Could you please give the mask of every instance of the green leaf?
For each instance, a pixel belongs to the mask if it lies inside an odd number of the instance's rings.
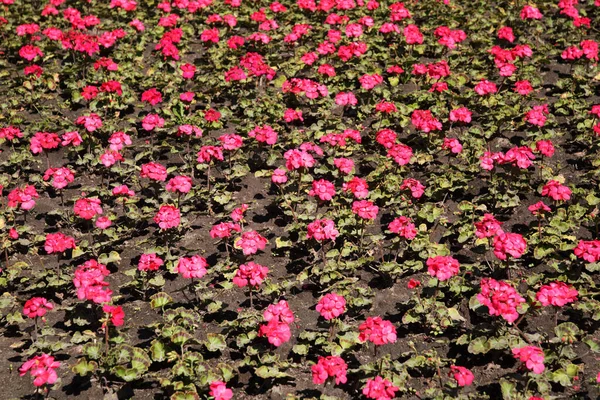
[[[85,376],[94,371],[98,366],[98,364],[94,361],[89,361],[89,362],[84,358],[80,358],[76,364],[72,367],[72,371],[77,374],[81,376]]]
[[[207,340],[204,342],[207,349],[212,352],[226,350],[227,346],[224,335],[213,333],[207,333]]]
[[[153,360],[157,362],[161,362],[165,360],[166,359],[166,355],[165,348],[164,344],[158,340],[154,339],[156,340],[153,340],[151,345],[150,350],[152,360]]]
[[[168,304],[172,302],[173,300],[171,296],[164,292],[159,292],[150,297],[152,299],[151,300],[150,304],[153,309],[158,308],[163,308]]]

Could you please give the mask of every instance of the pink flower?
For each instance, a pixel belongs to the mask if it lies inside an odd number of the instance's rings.
[[[475,223],[476,233],[475,233],[477,238],[483,238],[492,237],[503,233],[501,226],[502,222],[497,221],[492,214],[486,213],[480,221]]]
[[[460,265],[458,261],[452,257],[448,256],[438,256],[427,259],[426,263],[428,267],[428,273],[432,276],[436,277],[440,281],[444,281],[449,279],[453,276],[458,274]]]
[[[138,264],[138,271],[155,271],[159,269],[165,262],[155,253],[146,253],[141,255]]]
[[[74,172],[67,167],[63,167],[59,168],[50,168],[46,170],[42,180],[46,181],[52,178],[52,186],[56,189],[62,189],[66,187],[70,183],[74,182]]]
[[[230,237],[233,231],[240,232],[241,230],[240,225],[232,222],[222,222],[212,227],[210,231],[210,235],[213,239],[218,238],[225,238]]]
[[[248,204],[243,204],[239,207],[234,209],[231,213],[231,219],[236,222],[240,222],[244,220],[244,215],[245,213],[249,208]]]
[[[411,240],[415,238],[417,234],[416,226],[412,222],[410,218],[403,216],[401,216],[396,218],[388,225],[388,229],[392,232],[397,234],[402,237]]]
[[[323,384],[330,378],[335,378],[335,383],[339,385],[347,382],[346,372],[347,374],[347,365],[341,357],[333,356],[322,357],[320,356],[317,363],[312,366],[311,368],[314,384]]]
[[[545,370],[544,361],[544,354],[542,349],[538,347],[532,346],[525,346],[520,348],[513,348],[512,350],[513,356],[522,362],[525,362],[526,366],[529,370],[532,370],[534,374],[541,374]]]
[[[236,150],[242,147],[243,145],[243,139],[241,136],[234,134],[224,134],[219,137],[219,141],[220,141],[223,148],[223,149],[231,151],[232,150]]]
[[[31,210],[36,204],[35,199],[39,198],[39,195],[33,185],[26,185],[21,188],[16,188],[11,191],[7,196],[8,202],[8,207],[13,208],[20,206],[21,209],[26,210]]]
[[[286,160],[286,168],[290,171],[302,168],[309,168],[313,167],[316,161],[308,152],[296,149],[292,149],[284,152],[284,157]]]
[[[493,242],[494,248],[493,252],[496,257],[501,260],[506,260],[508,254],[515,258],[520,258],[526,250],[527,244],[525,240],[522,235],[514,233],[507,233],[503,232],[494,237]]]
[[[580,240],[578,244],[574,249],[574,254],[579,258],[581,258],[590,263],[592,263],[600,261],[600,241],[596,240],[586,241]]]
[[[156,114],[149,113],[142,120],[142,126],[144,130],[148,131],[152,131],[156,128],[158,127],[159,128],[163,127],[165,122],[163,118],[162,118]]]
[[[422,131],[426,133],[436,130],[441,130],[442,126],[441,122],[434,118],[430,110],[415,110],[411,115],[411,121],[415,128]]]
[[[210,384],[210,388],[209,395],[213,397],[216,400],[229,400],[233,398],[233,392],[231,389],[227,388],[225,383],[221,381],[212,381]]]
[[[206,259],[198,255],[195,255],[191,257],[181,257],[178,262],[176,269],[177,272],[187,279],[202,278],[207,272],[208,263],[207,263]]]
[[[355,176],[350,180],[342,185],[342,189],[345,193],[349,191],[352,192],[356,199],[363,199],[368,197],[369,193],[368,186],[367,182],[363,179]]]
[[[407,284],[407,287],[410,289],[414,289],[422,284],[421,283],[419,280],[416,280],[411,278]]]
[[[359,336],[358,338],[360,342],[370,341],[376,345],[381,345],[389,343],[395,343],[397,338],[396,333],[396,329],[390,321],[384,320],[380,317],[368,317],[366,321],[359,326]]]
[[[454,365],[450,367],[456,381],[458,385],[462,387],[471,385],[474,379],[473,373],[468,369],[464,367]]]
[[[546,157],[552,157],[555,151],[554,145],[553,144],[551,140],[540,140],[536,142],[536,150]]]
[[[103,307],[103,312],[105,312],[110,319],[111,323],[116,327],[124,325],[124,320],[125,314],[121,306],[105,305]]]
[[[240,266],[233,279],[233,283],[239,287],[244,287],[248,285],[256,287],[262,283],[266,277],[269,270],[268,268],[259,264],[258,264],[251,261],[241,265]]]
[[[276,184],[282,184],[287,183],[288,179],[286,175],[286,171],[280,168],[278,168],[273,171],[271,178],[272,182]]]
[[[126,145],[131,145],[132,141],[129,135],[128,135],[123,132],[119,131],[114,133],[113,133],[108,140],[110,144],[110,149],[114,151],[119,151]]]
[[[83,141],[81,137],[77,131],[73,131],[71,132],[65,132],[61,137],[62,141],[61,144],[63,147],[68,145],[71,144],[74,146],[79,146]]]
[[[512,323],[519,318],[519,314],[517,310],[521,303],[525,303],[525,299],[509,284],[503,281],[497,281],[491,278],[485,278],[481,280],[481,291],[477,296],[477,300],[483,305],[488,307],[490,315],[495,316],[502,316],[507,322]]]
[[[499,39],[504,39],[512,43],[514,42],[515,38],[512,28],[504,26],[498,30],[498,34],[497,35]]]
[[[502,164],[507,164],[509,163],[518,167],[522,169],[526,169],[533,164],[531,160],[535,159],[535,156],[531,150],[528,146],[523,146],[519,147],[510,148],[502,158],[498,157],[497,161]]]
[[[307,238],[309,239],[313,238],[318,241],[331,240],[335,240],[339,234],[338,230],[335,227],[334,221],[327,219],[318,219],[307,225]]]
[[[557,281],[549,284],[541,286],[536,295],[536,299],[544,306],[553,305],[551,306],[561,307],[569,303],[571,303],[577,300],[578,292],[576,289],[566,283]]]
[[[53,304],[46,299],[42,297],[33,297],[25,302],[23,310],[23,314],[29,318],[43,317],[48,310],[52,310],[54,308]]]
[[[33,384],[37,387],[54,384],[59,379],[55,370],[60,367],[60,362],[54,361],[54,357],[47,354],[42,354],[42,355],[33,357],[27,361],[19,368],[20,376],[25,376],[28,371],[34,379]]]
[[[267,125],[258,126],[248,132],[248,136],[254,138],[259,142],[264,143],[271,145],[276,144],[278,137],[278,135],[271,126]]]
[[[288,324],[280,322],[276,320],[270,320],[266,325],[262,325],[259,329],[259,336],[266,336],[270,344],[271,344],[277,347],[290,340],[291,336],[291,331]]]
[[[191,64],[187,63],[180,66],[180,70],[182,71],[182,77],[185,79],[193,79],[196,71],[196,67]]]
[[[496,93],[498,89],[495,83],[491,82],[488,80],[484,80],[482,79],[474,88],[475,92],[481,96],[485,95],[490,94]]]
[[[535,106],[529,111],[525,113],[525,120],[529,123],[536,126],[543,127],[547,119],[547,115],[549,114],[548,105],[544,104],[545,105],[539,105]]]
[[[289,324],[294,323],[295,317],[292,311],[289,307],[288,302],[284,300],[280,300],[277,304],[271,304],[267,307],[263,313],[263,317],[265,321],[269,322],[273,320],[284,323]]]
[[[522,9],[520,13],[520,17],[522,20],[533,19],[538,19],[536,20],[542,19],[543,15],[541,13],[537,8],[530,5],[525,5]]]
[[[358,201],[354,201],[352,204],[352,212],[357,215],[361,218],[365,219],[374,220],[377,216],[379,209],[373,202],[365,200]]]
[[[409,189],[413,198],[420,198],[424,193],[425,186],[421,184],[418,180],[412,178],[408,178],[403,181],[403,182],[400,187],[400,191],[401,190]]]
[[[93,132],[102,127],[103,126],[101,118],[95,113],[91,113],[86,116],[81,116],[76,119],[76,124],[80,125],[84,125],[85,129],[89,132]]]
[[[244,232],[235,244],[236,248],[241,248],[244,255],[251,255],[256,253],[260,250],[264,250],[267,243],[268,243],[267,239],[262,236],[256,231],[247,231],[249,232]]]
[[[399,165],[407,165],[410,161],[413,155],[413,151],[411,147],[408,146],[401,143],[396,144],[392,144],[388,151],[387,156],[393,158],[395,162]]]
[[[354,161],[350,159],[346,158],[334,158],[334,163],[335,167],[339,169],[339,171],[345,174],[350,174],[354,168]]]
[[[192,185],[192,178],[185,176],[175,176],[174,178],[170,179],[166,186],[166,190],[170,192],[184,193],[188,193],[191,189]]]
[[[464,107],[460,107],[451,111],[449,117],[450,121],[455,122],[459,122],[470,123],[472,118],[472,113],[468,108]]]
[[[141,100],[142,102],[146,102],[154,106],[155,105],[161,102],[162,102],[162,94],[155,88],[151,88],[151,89],[144,91],[141,96]]]
[[[95,224],[98,229],[105,229],[109,228],[112,224],[112,222],[109,217],[103,216],[98,218],[97,219],[95,223]]]
[[[74,205],[74,214],[79,217],[84,219],[89,220],[93,219],[96,215],[102,214],[103,212],[100,199],[96,198],[81,198],[76,201]]]
[[[62,253],[68,249],[75,249],[76,245],[74,238],[65,235],[59,232],[55,233],[50,233],[46,235],[44,247],[45,251],[49,254],[58,253]]]
[[[393,385],[390,381],[379,376],[377,376],[373,379],[367,380],[366,384],[362,392],[367,398],[377,400],[392,400],[395,396],[395,392],[399,390],[399,388]]]
[[[200,163],[210,163],[213,159],[223,161],[224,159],[222,148],[217,146],[202,146],[200,150],[197,154],[197,161]]]
[[[358,102],[356,97],[355,96],[352,92],[341,92],[336,95],[335,99],[335,103],[338,105],[343,106],[353,106],[357,105]]]
[[[443,149],[450,150],[452,153],[457,154],[461,153],[463,149],[463,147],[459,140],[455,138],[444,138],[443,144],[442,147]]]
[[[526,80],[521,80],[523,81],[516,81],[514,87],[514,91],[521,95],[525,96],[532,92],[533,91],[533,87],[532,87],[530,82]]]
[[[135,192],[129,189],[127,185],[120,185],[118,186],[113,188],[111,193],[115,196],[127,196],[131,197],[135,195]]]
[[[319,301],[316,307],[316,311],[326,320],[330,320],[338,317],[346,311],[346,301],[344,297],[335,293],[329,293],[322,297]]]
[[[30,149],[33,154],[37,154],[41,153],[45,150],[49,150],[57,148],[60,142],[58,135],[54,133],[42,132],[37,132],[30,140]]]
[[[167,170],[164,166],[159,163],[153,162],[142,164],[141,169],[140,178],[146,178],[151,179],[156,181],[160,181],[164,182],[167,177]]]
[[[361,85],[364,89],[368,90],[372,89],[383,82],[383,78],[381,75],[377,74],[365,74],[359,78]]]
[[[528,210],[534,215],[538,215],[542,214],[546,212],[550,212],[551,208],[547,206],[544,202],[540,201],[530,206],[529,205]]]
[[[170,205],[161,205],[159,210],[153,219],[159,226],[162,230],[173,228],[179,226],[180,222],[180,211],[177,207]]]
[[[309,196],[318,197],[322,201],[330,201],[335,195],[335,186],[330,182],[324,179],[314,180],[312,183],[312,188],[309,192]]]
[[[411,45],[414,44],[419,44],[423,43],[423,36],[419,29],[416,25],[412,24],[410,24],[405,27],[403,31],[407,44]]]
[[[550,180],[547,184],[543,186],[541,194],[543,196],[547,196],[551,198],[556,201],[566,201],[570,199],[572,192],[568,187],[555,180]]]

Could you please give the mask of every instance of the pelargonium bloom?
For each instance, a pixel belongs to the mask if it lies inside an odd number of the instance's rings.
[[[179,226],[180,222],[180,209],[172,205],[161,205],[158,212],[153,218],[154,222],[158,224],[161,230],[173,228]]]
[[[121,306],[116,306],[105,304],[102,309],[105,314],[110,318],[110,322],[116,327],[124,325],[124,320],[125,314]]]
[[[165,262],[155,253],[146,253],[141,255],[138,264],[138,271],[155,271],[159,269]]]
[[[347,364],[341,357],[335,356],[330,356],[324,357],[320,356],[316,364],[311,367],[312,375],[314,384],[323,384],[330,378],[335,378],[335,383],[339,385],[347,382],[346,371],[347,373]]]
[[[267,243],[268,243],[267,239],[262,236],[256,231],[249,231],[243,233],[240,238],[236,241],[235,246],[242,249],[244,255],[251,255],[256,253],[260,250],[264,250]]]
[[[309,196],[318,197],[322,201],[330,201],[335,195],[335,186],[330,182],[324,179],[320,179],[312,181],[312,188],[309,192]]]
[[[74,238],[63,234],[63,233],[58,232],[56,233],[49,233],[46,235],[44,247],[45,251],[49,254],[58,253],[62,253],[68,249],[74,249],[76,246]]]
[[[233,279],[233,283],[239,287],[244,287],[248,285],[256,287],[262,283],[266,277],[269,271],[268,267],[263,266],[252,261],[251,261],[241,265],[240,266]]]
[[[265,325],[261,325],[259,329],[259,336],[266,336],[270,344],[275,345],[273,346],[278,347],[285,343],[289,341],[291,337],[291,331],[289,325],[285,323],[280,322],[274,319],[270,321]]]
[[[269,322],[275,320],[283,323],[290,324],[294,322],[295,318],[293,311],[289,307],[288,302],[284,300],[280,300],[277,304],[271,304],[267,307],[263,313],[263,317],[265,321]]]
[[[335,227],[334,221],[327,219],[318,219],[308,224],[307,229],[307,238],[309,239],[313,238],[318,241],[331,240],[335,240],[339,234],[339,231]]]
[[[551,198],[556,201],[565,201],[569,200],[572,193],[571,189],[566,186],[555,180],[551,180],[543,186],[542,191],[542,196],[547,196]]]
[[[365,200],[361,200],[359,201],[354,201],[352,204],[352,212],[357,215],[363,219],[374,220],[377,216],[379,209],[373,202]]]
[[[54,357],[44,353],[44,354],[34,357],[25,362],[19,369],[20,376],[25,376],[28,371],[34,379],[33,384],[37,387],[54,384],[57,380],[58,376],[55,370],[60,367],[60,363],[54,360]]]
[[[225,382],[219,381],[212,381],[209,386],[210,387],[209,394],[211,396],[216,400],[229,400],[233,398],[233,392],[231,389],[227,388]]]
[[[525,303],[525,299],[508,283],[503,281],[497,281],[491,278],[485,278],[481,280],[481,291],[477,296],[477,300],[483,305],[487,306],[491,316],[502,316],[507,322],[512,323],[519,318],[519,314],[517,310],[521,303]]]
[[[526,251],[527,243],[521,234],[503,232],[494,237],[493,241],[494,249],[494,255],[501,260],[507,260],[507,254],[515,258],[520,258],[524,253]]]
[[[581,258],[590,263],[592,263],[600,261],[600,240],[594,240],[588,241],[580,240],[578,244],[574,249],[574,254],[579,258]]]
[[[46,298],[40,297],[33,297],[25,302],[23,310],[23,314],[29,318],[35,318],[44,316],[48,310],[52,310],[54,308],[53,304],[49,302]]]
[[[338,317],[346,311],[346,301],[344,297],[335,293],[328,293],[320,299],[316,307],[316,311],[320,313],[322,317],[326,320],[330,320]]]
[[[359,326],[359,341],[362,342],[369,341],[377,345],[381,345],[389,343],[395,343],[397,338],[396,329],[390,321],[384,320],[380,317],[368,317],[366,321]]]
[[[195,255],[191,257],[183,257],[179,259],[176,269],[178,273],[182,275],[185,279],[202,278],[205,274],[206,276],[208,264],[205,258],[198,255]]]
[[[577,300],[578,292],[575,288],[563,282],[560,282],[551,282],[550,284],[541,286],[536,295],[536,299],[544,306],[553,305],[551,306],[561,307],[569,303],[571,303]]]
[[[497,220],[492,214],[486,213],[482,219],[474,224],[476,229],[475,234],[477,238],[484,238],[493,237],[503,232],[501,226],[503,223]]]
[[[74,214],[84,219],[89,220],[93,219],[97,215],[102,214],[103,212],[100,199],[96,198],[81,198],[76,201],[74,205]]]
[[[526,366],[529,370],[532,370],[534,374],[541,374],[545,370],[544,359],[544,354],[542,349],[538,347],[532,346],[525,346],[518,348],[513,348],[512,351],[514,357],[523,362],[525,362]]]
[[[428,273],[432,276],[436,277],[440,281],[445,281],[458,274],[460,265],[457,260],[450,256],[435,256],[437,257],[428,258],[426,262],[428,269]]]
[[[397,234],[400,236],[410,240],[414,239],[417,235],[417,231],[415,226],[412,222],[410,218],[403,216],[395,218],[392,222],[388,224],[388,229],[392,232]]]
[[[395,392],[399,390],[399,388],[393,385],[389,380],[385,379],[380,376],[376,376],[374,379],[369,379],[364,387],[362,392],[367,398],[377,400],[392,400],[395,396]]]
[[[456,380],[458,385],[462,387],[471,385],[474,379],[473,373],[468,369],[464,367],[460,366],[454,366],[454,365],[449,368],[451,368],[451,372]]]

